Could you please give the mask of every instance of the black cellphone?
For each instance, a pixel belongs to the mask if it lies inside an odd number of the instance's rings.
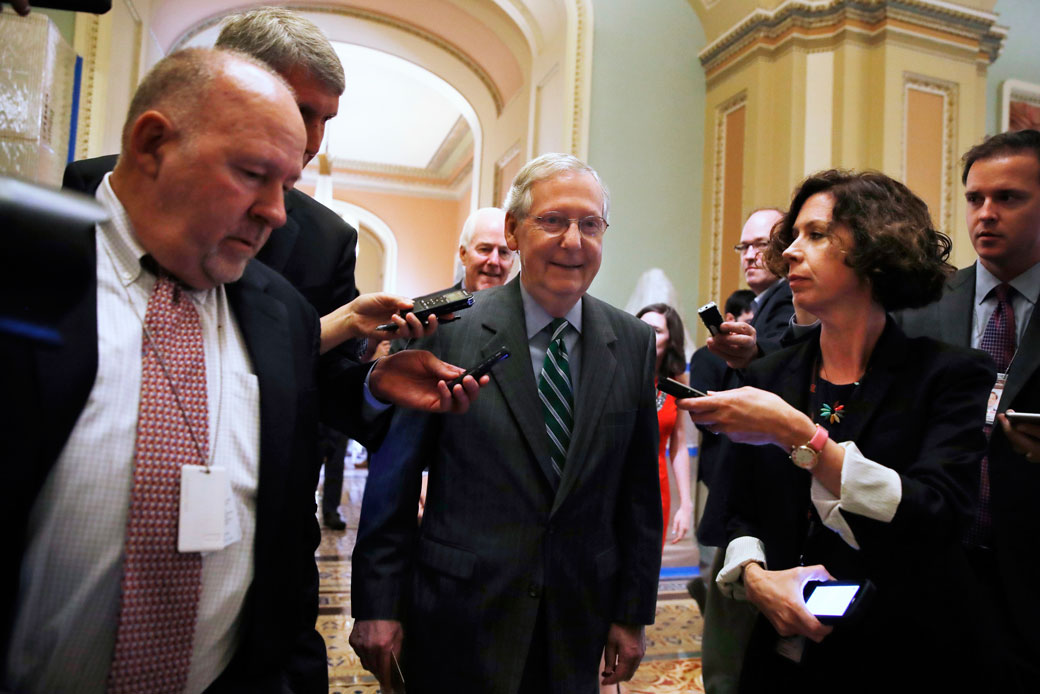
[[[677,399],[706,396],[707,394],[671,378],[667,378],[658,382],[658,389],[672,396]]]
[[[720,326],[724,320],[715,302],[712,301],[698,309],[698,314],[712,336],[718,335],[721,330]]]
[[[468,375],[479,381],[480,378],[489,372],[494,365],[510,356],[510,353],[507,348],[501,347],[492,355],[478,365],[468,370],[463,374],[452,380],[448,385],[449,390],[453,390],[455,385],[460,385],[463,379]]]
[[[831,625],[856,621],[865,610],[865,606],[871,599],[875,590],[873,585],[868,579],[861,582],[853,581],[809,581],[803,590],[807,608],[821,623]]]
[[[424,325],[431,315],[443,316],[472,306],[474,299],[472,294],[461,288],[451,287],[451,288],[415,298],[411,309],[403,310],[399,313],[403,319],[411,311]],[[377,330],[392,332],[397,331],[397,327],[393,322],[377,326]]]

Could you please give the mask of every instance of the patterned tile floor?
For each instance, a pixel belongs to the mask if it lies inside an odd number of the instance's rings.
[[[318,630],[326,641],[329,663],[330,694],[374,694],[380,691],[374,677],[362,669],[347,641],[352,624],[350,613],[350,554],[356,539],[356,530],[366,473],[347,468],[340,511],[348,526],[345,531],[332,531],[323,527],[322,541],[316,553],[320,579]],[[656,623],[647,630],[647,653],[635,677],[625,687],[630,694],[674,694],[703,691],[700,654],[701,648],[702,618],[695,602],[687,597],[684,578],[670,578],[660,583]],[[696,550],[691,541],[665,548],[664,566],[687,566],[696,564]]]

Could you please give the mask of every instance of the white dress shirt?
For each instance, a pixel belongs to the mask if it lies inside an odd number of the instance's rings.
[[[554,319],[526,290],[521,281],[520,288],[525,317],[525,323],[534,377],[538,383],[551,336],[544,330]],[[579,299],[564,317],[574,329],[566,331],[562,337],[567,351],[568,365],[570,371],[572,392],[576,395],[579,381],[581,357],[578,346],[582,331],[582,307],[583,301]]]
[[[1011,300],[1012,308],[1015,315],[1016,344],[1020,344],[1036,303],[1040,294],[1040,263],[1037,264],[1007,283],[1016,290]],[[971,347],[981,350],[981,341],[987,325],[997,305],[996,294],[990,292],[1002,282],[984,267],[981,262],[976,262],[975,300],[973,318]]]
[[[32,509],[4,687],[26,693],[104,692],[114,648],[119,612],[125,530],[132,484],[141,373],[142,328],[147,302],[156,279],[139,264],[145,254],[106,176],[96,194],[113,219],[97,227],[98,371],[89,398]],[[208,400],[210,464],[227,468],[243,538],[225,549],[203,555],[201,595],[186,693],[202,692],[225,668],[237,647],[242,606],[252,578],[255,511],[259,456],[259,389],[242,335],[230,310],[223,287],[189,293],[199,313],[204,340]]]

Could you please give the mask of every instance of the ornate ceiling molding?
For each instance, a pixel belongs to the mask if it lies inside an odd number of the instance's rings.
[[[792,42],[810,46],[828,46],[842,33],[869,39],[884,34],[926,41],[948,52],[954,52],[988,66],[1000,55],[1008,30],[996,24],[996,15],[938,0],[832,0],[828,1],[788,0],[773,10],[755,10],[706,47],[699,56],[708,80],[716,79],[729,68],[746,58],[758,54],[774,54]]]
[[[497,84],[479,62],[457,46],[425,28],[403,21],[398,18],[364,9],[346,6],[336,6],[296,4],[291,6],[294,11],[344,16],[383,25],[409,34],[430,43],[449,54],[464,65],[477,77],[487,90],[495,106],[496,115],[501,115],[505,103],[503,95]],[[170,50],[170,53],[182,47],[196,35],[220,23],[228,16],[240,12],[242,8],[234,8],[210,18],[196,25],[189,31],[179,37]]]

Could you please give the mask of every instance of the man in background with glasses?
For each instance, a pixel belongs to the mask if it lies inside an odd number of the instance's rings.
[[[452,419],[435,416],[398,416],[371,466],[352,565],[352,611],[357,621],[350,639],[364,666],[377,675],[385,691],[398,687],[402,674],[412,694],[437,691],[591,693],[631,678],[645,650],[644,625],[654,622],[663,527],[656,459],[658,430],[654,386],[655,344],[649,326],[585,293],[600,268],[610,200],[595,171],[569,154],[546,154],[527,164],[513,181],[506,205],[505,238],[522,262],[520,277],[503,286],[480,291],[458,322],[419,342],[441,357],[475,366],[504,346],[511,356],[490,369],[493,383],[466,416]],[[422,524],[416,527],[415,506],[423,467],[429,465],[429,484]]]
[[[761,254],[768,242],[772,228],[783,216],[783,212],[775,208],[762,208],[751,213],[742,230],[740,243],[733,247],[740,255],[741,268],[749,288],[755,293],[754,318],[750,323],[729,323],[723,326],[723,334],[708,340],[709,349],[722,358],[733,368],[744,368],[756,357],[780,348],[780,339],[787,327],[794,312],[791,291],[785,279],[779,278],[767,269],[761,262]]]

